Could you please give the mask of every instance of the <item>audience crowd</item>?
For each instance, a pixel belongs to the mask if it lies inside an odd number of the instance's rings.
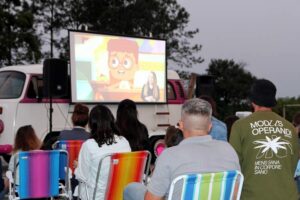
[[[144,185],[140,183],[130,183],[124,191],[124,200],[157,200],[167,198],[171,181],[179,175],[193,173],[204,173],[237,170],[241,171],[245,178],[240,199],[270,200],[277,199],[298,199],[298,193],[296,179],[300,190],[300,179],[294,176],[299,156],[298,138],[300,131],[300,112],[295,115],[292,123],[273,112],[272,107],[276,106],[276,87],[270,80],[260,79],[253,83],[249,96],[254,112],[248,116],[240,119],[234,115],[225,118],[224,122],[217,118],[216,103],[210,96],[203,96],[188,100],[182,105],[181,118],[177,126],[171,126],[167,129],[164,142],[167,148],[159,155],[155,163],[155,167],[148,184]],[[100,159],[108,153],[150,150],[148,129],[138,118],[138,112],[135,102],[126,98],[119,104],[116,114],[116,119],[108,107],[101,105],[96,105],[89,113],[89,108],[82,104],[75,104],[72,116],[73,130],[62,130],[58,136],[58,140],[84,140],[78,158],[74,163],[75,167],[75,179],[80,180],[80,199],[86,199],[93,196],[96,183],[98,188],[95,194],[97,199],[104,199],[105,191],[109,174],[109,159],[104,159],[100,172],[100,181],[95,182]],[[7,169],[17,174],[15,184],[18,184],[18,170],[13,169],[18,161],[17,153],[21,151],[39,150],[43,144],[36,135],[32,126],[28,125],[19,128],[16,133],[12,155]],[[0,200],[8,189],[7,181],[0,180]],[[180,193],[175,189],[175,198],[179,197]]]

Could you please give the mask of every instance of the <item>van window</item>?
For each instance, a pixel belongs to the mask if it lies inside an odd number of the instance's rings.
[[[178,90],[179,88],[179,93],[181,98],[184,98],[184,91],[182,87],[182,85],[180,81],[176,81],[175,83],[176,83]]]
[[[174,87],[168,82],[167,86],[168,94],[167,93],[168,97],[167,95],[168,100],[175,100],[176,99],[175,90],[174,92]]]
[[[10,71],[6,71],[4,72],[0,72],[0,99],[11,99],[18,98],[20,97],[22,93],[25,80],[26,77],[25,74],[24,74],[20,72]]]
[[[42,98],[43,92],[43,79],[42,75],[38,75],[36,76],[32,76],[30,81],[29,84],[27,91],[27,98],[36,98],[34,99]]]

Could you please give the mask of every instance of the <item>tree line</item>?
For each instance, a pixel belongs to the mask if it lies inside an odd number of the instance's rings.
[[[0,66],[23,64],[38,63],[43,59],[51,57],[60,57],[68,60],[68,42],[67,29],[78,29],[83,25],[87,26],[90,31],[136,36],[142,36],[166,39],[167,43],[167,59],[174,61],[179,67],[190,67],[195,64],[203,62],[203,58],[200,56],[201,44],[193,44],[189,41],[200,31],[198,29],[192,30],[187,30],[187,26],[189,21],[189,14],[184,7],[178,4],[176,0],[67,0],[62,1],[58,0],[0,0]]]

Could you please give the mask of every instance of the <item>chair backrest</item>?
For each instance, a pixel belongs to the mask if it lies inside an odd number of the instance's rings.
[[[98,184],[101,166],[105,158],[110,157],[110,169],[108,179],[105,196],[105,200],[123,200],[123,192],[125,188],[129,183],[134,182],[143,182],[144,174],[145,172],[145,180],[146,180],[149,169],[151,158],[150,152],[146,151],[135,151],[137,152],[116,153],[107,155],[102,158],[99,163],[98,171],[96,181],[96,186],[94,192],[93,199],[97,198],[96,197],[97,187]]]
[[[62,153],[68,154],[67,152],[54,150],[55,151],[43,151],[39,150],[37,151],[33,151],[21,152],[18,154],[19,162],[19,168],[18,166],[19,174],[19,187],[18,192],[20,198],[34,198],[51,197],[59,195],[59,158]]]
[[[55,145],[55,149],[60,149],[65,150],[68,152],[69,160],[69,167],[72,171],[73,175],[74,173],[74,166],[73,163],[75,162],[73,161],[78,159],[79,152],[84,140],[59,140]],[[65,176],[65,171],[63,167],[60,167],[60,177],[62,180]],[[62,156],[61,156],[60,160],[61,166],[64,166],[66,163],[66,157]]]
[[[172,200],[175,189],[178,193],[178,187],[182,188],[181,189],[181,200],[224,200],[239,199],[240,197],[242,187],[244,178],[242,174],[239,171],[235,170],[233,171],[229,171],[213,173],[199,174],[193,174],[183,175],[179,176],[172,181],[170,188],[168,200]]]

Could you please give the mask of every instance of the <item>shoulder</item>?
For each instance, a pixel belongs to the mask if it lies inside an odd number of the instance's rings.
[[[230,156],[237,157],[236,152],[233,147],[232,147],[230,143],[224,141],[216,140],[212,140],[212,149],[213,149],[220,152],[220,156],[226,154],[226,156]]]
[[[59,135],[59,136],[63,136],[67,134],[71,133],[72,130],[62,130]]]
[[[213,125],[216,125],[221,126],[225,128],[226,128],[226,124],[220,120],[214,117],[212,117],[212,121]]]
[[[176,154],[177,156],[178,152],[181,152],[182,147],[180,145],[176,145],[176,146],[169,147],[163,150],[161,154],[159,155],[158,160],[160,160],[160,162],[166,161],[164,162],[169,162],[169,160],[175,157]]]
[[[116,144],[121,145],[125,145],[130,146],[128,141],[125,137],[121,136],[119,136],[115,135],[115,138]]]
[[[83,143],[81,148],[92,149],[97,147],[98,149],[99,147],[97,143],[94,139],[89,139],[84,142]]]

